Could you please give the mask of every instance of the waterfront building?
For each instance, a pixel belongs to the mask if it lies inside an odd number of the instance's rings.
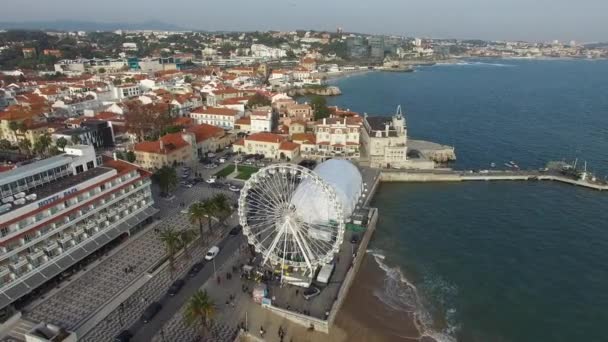
[[[371,116],[365,115],[363,121],[363,128],[361,136],[362,159],[369,160],[370,167],[381,168],[399,167],[407,163],[407,131],[406,122],[399,106],[395,115],[391,117],[387,117]]]
[[[355,36],[353,37],[348,37],[346,40],[347,50],[347,54],[349,58],[357,59],[361,59],[369,57],[369,49],[363,37]]]
[[[118,160],[110,160],[102,165],[92,146],[79,145],[66,148],[63,154],[25,164],[0,174],[0,193],[2,200],[0,215],[0,308],[4,308],[52,279],[119,236],[132,233],[155,212],[150,186],[149,174],[132,164]]]
[[[370,47],[370,57],[373,59],[380,60],[384,59],[385,49],[384,37],[380,36],[373,36],[368,38],[368,43]]]

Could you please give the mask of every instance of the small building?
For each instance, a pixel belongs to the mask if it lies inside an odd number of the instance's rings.
[[[287,159],[292,160],[300,158],[300,145],[289,141],[283,136],[277,134],[265,132],[255,133],[245,138],[238,141],[233,144],[233,151],[238,153],[251,154],[262,154],[265,158],[278,159]]]
[[[171,166],[189,164],[194,160],[196,153],[193,134],[185,134],[180,132],[168,134],[155,141],[146,141],[135,144],[134,149],[136,157],[136,163],[146,170],[156,170],[166,166]]]
[[[272,108],[268,106],[269,107],[261,107],[256,109],[251,112],[250,117],[250,133],[265,132],[271,132],[273,129],[273,113]]]

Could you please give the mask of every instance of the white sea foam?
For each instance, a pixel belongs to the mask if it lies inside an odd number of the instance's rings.
[[[386,274],[383,288],[374,290],[375,296],[386,305],[394,310],[413,314],[415,318],[415,323],[422,335],[430,337],[439,342],[456,342],[454,335],[457,330],[457,325],[453,324],[455,321],[456,310],[452,309],[448,310],[446,320],[448,326],[445,332],[434,331],[431,327],[433,322],[431,315],[422,303],[416,286],[407,279],[398,267],[390,267],[383,262],[386,257],[380,250],[368,250],[367,252],[374,257],[377,264]]]
[[[459,61],[461,62],[451,63],[438,63],[435,65],[444,66],[481,66],[500,67],[514,67],[516,66],[512,64],[496,63],[481,62],[475,61]]]

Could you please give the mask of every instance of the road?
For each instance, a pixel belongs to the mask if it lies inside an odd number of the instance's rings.
[[[157,334],[161,327],[175,315],[192,295],[209,279],[213,279],[214,271],[214,267],[213,262],[206,262],[201,271],[193,278],[185,277],[186,283],[179,293],[173,297],[166,295],[161,299],[162,309],[149,323],[145,324],[140,320],[136,321],[129,329],[134,335],[132,341],[149,342]],[[242,235],[236,236],[229,235],[219,243],[220,252],[215,259],[215,265],[217,269],[227,261],[231,255],[233,255],[239,247],[245,240]]]

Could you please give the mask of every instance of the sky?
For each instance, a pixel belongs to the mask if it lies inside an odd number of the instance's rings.
[[[0,14],[0,21],[33,21],[78,20],[102,22],[138,22],[157,20],[192,29],[209,30],[248,31],[309,29],[334,31],[339,25],[345,31],[378,34],[391,34],[422,37],[504,40],[549,41],[555,40],[566,41],[575,40],[579,42],[608,41],[608,0],[343,0],[170,0],[107,0],[99,1],[77,0],[18,0],[3,5]]]

